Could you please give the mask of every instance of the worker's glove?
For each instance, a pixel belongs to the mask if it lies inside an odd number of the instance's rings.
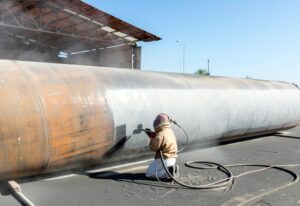
[[[151,130],[151,129],[147,128],[143,130],[148,136],[148,137],[153,139],[154,137],[155,139],[156,133],[152,131]]]

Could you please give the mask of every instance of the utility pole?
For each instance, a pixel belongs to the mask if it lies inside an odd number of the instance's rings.
[[[183,73],[185,73],[185,45],[183,42]]]
[[[208,74],[210,74],[210,60],[208,58],[207,63]]]

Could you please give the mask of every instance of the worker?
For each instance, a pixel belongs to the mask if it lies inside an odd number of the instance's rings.
[[[165,114],[160,114],[154,119],[153,125],[155,132],[145,132],[148,134],[150,141],[149,146],[151,150],[155,152],[155,158],[149,166],[146,172],[146,177],[151,178],[168,179],[170,178],[163,166],[160,157],[160,151],[162,151],[164,162],[169,171],[173,176],[178,177],[178,165],[176,165],[177,151],[177,145],[176,138],[170,126],[170,122],[169,117]]]

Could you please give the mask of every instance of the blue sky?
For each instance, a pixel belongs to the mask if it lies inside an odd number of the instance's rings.
[[[102,10],[126,21],[136,26],[161,37],[162,41],[146,43],[138,43],[143,47],[142,56],[142,69],[155,71],[182,72],[182,59],[183,43],[185,47],[185,73],[192,73],[199,68],[207,68],[207,59],[210,59],[210,67],[212,75],[239,77],[249,76],[253,78],[288,81],[300,84],[300,1],[296,0],[208,0],[153,0],[149,1],[135,0],[84,0],[88,3]],[[176,40],[182,41],[178,44]]]

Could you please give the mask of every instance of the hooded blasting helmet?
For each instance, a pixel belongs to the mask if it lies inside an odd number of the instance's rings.
[[[170,124],[169,118],[168,115],[167,115],[163,113],[162,113],[158,115],[157,116],[154,121],[153,124],[154,129],[156,130],[164,126],[169,126]]]

